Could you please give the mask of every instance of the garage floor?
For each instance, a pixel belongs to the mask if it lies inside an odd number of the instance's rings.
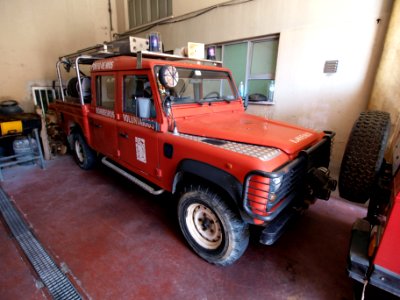
[[[357,218],[366,215],[365,209],[333,198],[328,202],[318,201],[288,231],[274,246],[263,246],[253,239],[244,255],[236,264],[224,268],[211,265],[199,258],[189,249],[180,233],[176,218],[174,201],[166,194],[155,198],[105,167],[100,167],[91,171],[81,171],[69,155],[47,162],[46,171],[34,166],[19,166],[4,170],[5,181],[0,185],[14,202],[32,228],[36,236],[56,262],[66,270],[72,282],[84,297],[91,299],[286,299],[290,300],[307,299],[352,299],[352,284],[346,274],[346,255],[352,222]],[[45,299],[49,298],[34,272],[2,220],[0,229],[0,299]]]

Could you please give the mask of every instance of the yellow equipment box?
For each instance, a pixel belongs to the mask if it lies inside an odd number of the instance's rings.
[[[21,119],[16,121],[2,122],[0,123],[1,133],[2,136],[10,134],[13,134],[22,133],[23,128]]]

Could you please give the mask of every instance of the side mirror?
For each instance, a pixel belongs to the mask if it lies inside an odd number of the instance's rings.
[[[139,97],[137,98],[137,102],[139,117],[142,118],[150,118],[151,106],[151,102],[150,98]]]

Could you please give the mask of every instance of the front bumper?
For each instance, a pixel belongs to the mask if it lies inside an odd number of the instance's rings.
[[[327,168],[329,164],[332,140],[335,134],[332,132],[326,132],[324,138],[316,144],[311,147],[300,152],[297,158],[281,168],[273,172],[255,171],[249,172],[245,179],[243,190],[243,207],[247,214],[256,220],[264,222],[270,222],[279,216],[281,212],[292,204],[297,202],[302,203],[307,198],[313,198],[329,199],[330,191],[336,189],[336,181],[330,178]]]

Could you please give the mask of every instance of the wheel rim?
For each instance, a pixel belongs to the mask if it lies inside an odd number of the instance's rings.
[[[82,147],[78,140],[76,140],[75,143],[75,152],[77,157],[80,163],[81,161],[81,164],[84,160],[84,155]]]
[[[206,249],[213,250],[217,248],[221,245],[223,238],[222,231],[222,227],[220,222],[217,216],[211,209],[204,205],[198,203],[194,203],[189,206],[187,210],[186,220],[186,225],[191,236],[200,246]]]

